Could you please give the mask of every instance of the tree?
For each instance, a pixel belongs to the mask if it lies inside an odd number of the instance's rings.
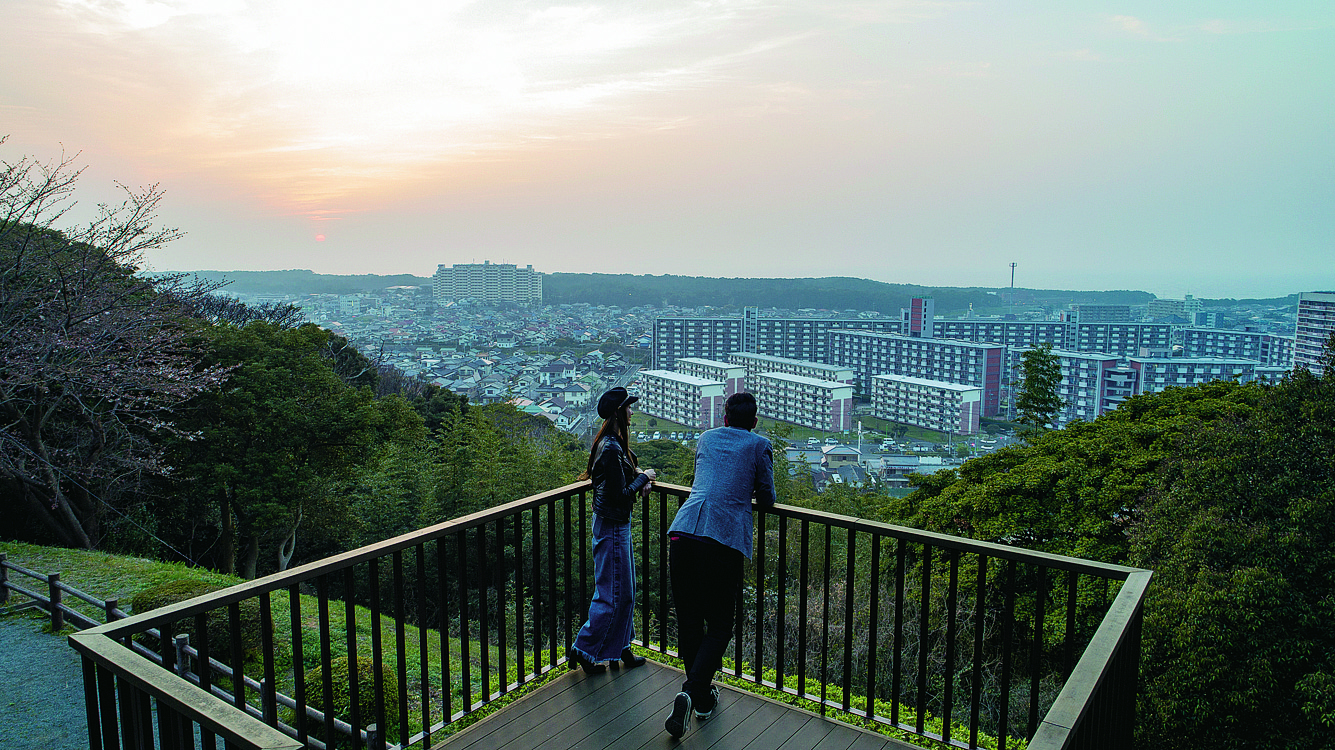
[[[1061,379],[1060,359],[1052,353],[1050,344],[1044,344],[1024,352],[1021,356],[1020,370],[1022,381],[1016,396],[1016,406],[1020,422],[1030,426],[1032,433],[1036,434],[1049,425],[1060,410],[1064,403],[1057,392]]]
[[[1131,563],[1155,570],[1154,584],[1145,607],[1138,743],[1147,747],[1218,748],[1329,748],[1335,724],[1335,508],[1335,370],[1318,377],[1301,368],[1264,394],[1253,412],[1187,433],[1143,502],[1143,521],[1133,529]]]
[[[178,231],[153,227],[160,192],[154,186],[138,192],[125,189],[125,201],[117,207],[102,205],[88,225],[62,231],[53,226],[69,211],[80,172],[69,157],[53,164],[24,159],[0,164],[0,478],[28,523],[40,529],[37,535],[68,546],[94,548],[102,538],[101,520],[117,494],[149,475],[167,471],[153,437],[172,431],[171,408],[223,379],[226,367],[199,366],[200,350],[189,342],[188,311],[213,288],[189,283],[180,275],[147,276],[137,273],[142,256],[180,236]]]
[[[349,523],[346,495],[337,491],[388,440],[425,437],[421,418],[401,398],[374,399],[370,384],[353,387],[338,371],[341,365],[356,361],[331,332],[310,324],[289,330],[261,321],[242,327],[216,326],[205,330],[210,363],[232,369],[223,388],[201,394],[182,408],[181,425],[190,431],[193,439],[177,441],[173,454],[185,483],[180,495],[201,499],[217,523],[219,548],[215,564],[225,572],[254,578],[263,559],[272,560],[274,569],[283,570],[296,554],[297,532],[304,522],[335,528]]]

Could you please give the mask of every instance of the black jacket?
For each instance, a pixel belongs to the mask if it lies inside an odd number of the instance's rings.
[[[647,475],[639,472],[631,463],[628,456],[617,439],[609,435],[603,438],[600,452],[596,456],[591,473],[593,488],[593,511],[605,519],[616,522],[629,522],[636,496],[649,480]]]

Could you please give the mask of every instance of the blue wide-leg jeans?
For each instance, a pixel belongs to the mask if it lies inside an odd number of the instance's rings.
[[[618,659],[633,637],[635,570],[629,522],[614,522],[595,514],[592,532],[595,588],[588,615],[574,642],[573,649],[590,662],[598,662]]]

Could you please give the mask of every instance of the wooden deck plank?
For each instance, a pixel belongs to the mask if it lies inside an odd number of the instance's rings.
[[[912,746],[739,689],[722,686],[719,707],[711,718],[702,722],[692,719],[691,729],[680,741],[667,734],[663,726],[682,678],[681,671],[651,662],[640,669],[613,669],[594,675],[571,671],[435,746],[434,750],[619,750],[827,750],[900,750]]]
[[[817,719],[813,717],[796,732],[784,743],[779,746],[780,750],[810,750],[826,738],[835,727],[832,722]]]

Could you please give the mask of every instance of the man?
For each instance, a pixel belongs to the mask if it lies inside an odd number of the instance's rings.
[[[688,730],[692,710],[697,720],[708,719],[717,707],[719,692],[712,682],[733,633],[735,606],[741,591],[744,563],[752,554],[752,496],[763,506],[775,503],[772,448],[769,440],[750,432],[756,425],[757,405],[753,394],[744,392],[731,395],[725,405],[724,427],[705,431],[697,441],[694,483],[690,495],[677,513],[669,531],[669,565],[679,633],[679,651],[687,675],[664,728],[678,739]]]

